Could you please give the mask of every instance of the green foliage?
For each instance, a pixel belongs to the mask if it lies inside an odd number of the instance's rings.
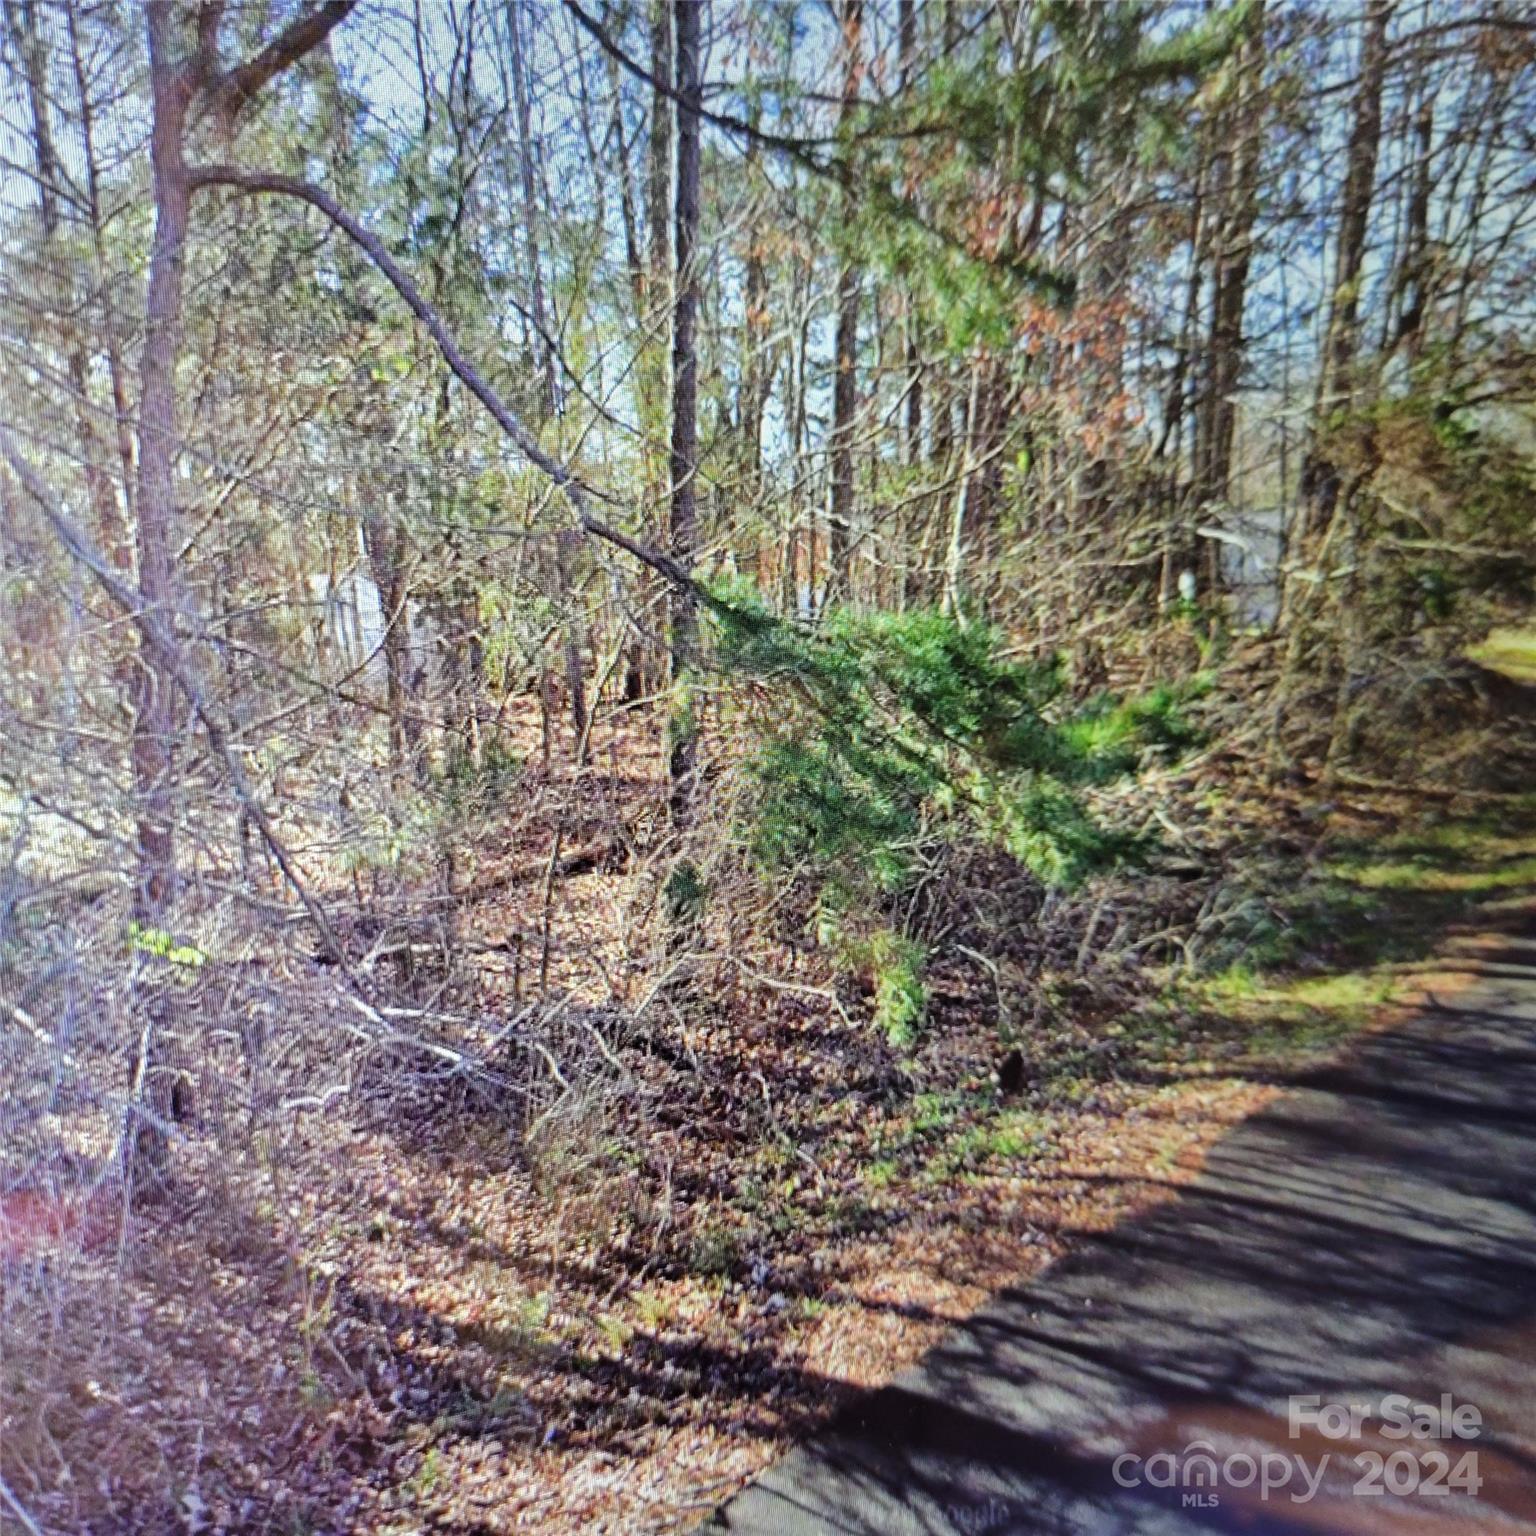
[[[718,1222],[706,1222],[692,1235],[688,1247],[688,1267],[696,1276],[724,1278],[730,1275],[740,1261],[739,1240],[735,1232]]]
[[[190,969],[197,969],[206,963],[207,955],[196,946],[180,943],[167,931],[133,921],[128,926],[128,938],[130,947],[141,952],[157,956],[173,965]]]
[[[1125,705],[1103,697],[1079,712],[1067,703],[1060,665],[1006,660],[996,630],[931,610],[894,615],[834,611],[814,633],[775,620],[755,599],[733,595],[715,608],[721,664],[727,672],[769,685],[774,706],[763,719],[752,769],[760,792],[754,801],[754,847],[770,865],[810,864],[825,877],[855,859],[880,891],[900,889],[922,842],[975,833],[1008,848],[1047,881],[1070,880],[1125,851],[1121,842],[1087,816],[1074,790],[1126,772],[1149,745],[1181,746],[1193,736],[1179,709],[1183,696],[1167,688]]]
[[[814,632],[779,621],[749,592],[721,588],[711,602],[719,663],[728,674],[761,686],[756,749],[748,766],[754,782],[748,838],[765,867],[807,871],[819,884],[822,939],[837,946],[846,964],[872,974],[877,1021],[896,1044],[911,1043],[925,1008],[922,946],[888,919],[921,867],[943,846],[971,842],[1004,848],[1048,884],[1070,884],[1129,851],[1128,842],[1089,815],[1079,792],[1131,770],[1148,750],[1181,748],[1195,737],[1180,708],[1186,694],[1166,688],[1125,704],[1103,696],[1082,710],[1071,708],[1060,666],[1007,659],[997,630],[932,610],[896,614],[832,611]]]
[[[1106,779],[1133,770],[1148,747],[1175,754],[1195,746],[1201,737],[1183,710],[1189,700],[1209,688],[1208,680],[1200,679],[1193,684],[1177,685],[1162,683],[1140,697],[1120,701],[1107,692],[1091,702],[1073,719],[1061,727],[1073,751],[1093,766],[1092,771]]]
[[[708,893],[708,888],[701,873],[691,860],[683,859],[669,871],[663,890],[663,896],[669,924],[673,926],[696,921],[703,915]]]
[[[894,1047],[903,1048],[913,1044],[926,1011],[927,995],[923,979],[924,950],[921,945],[891,930],[880,930],[869,941],[875,986],[874,1021]]]
[[[1001,801],[1000,840],[1010,853],[1048,885],[1069,886],[1077,884],[1096,867],[1102,867],[1133,850],[1129,839],[1110,832],[1095,821],[1065,783],[1036,777]]]
[[[1160,23],[1145,5],[1091,6],[1055,0],[1034,6],[1017,52],[984,60],[950,52],[924,71],[920,86],[883,107],[866,109],[857,126],[871,132],[859,146],[859,218],[843,232],[843,241],[922,290],[946,344],[959,353],[980,344],[1003,349],[1014,341],[1021,299],[1065,309],[1077,295],[1077,273],[1042,259],[1020,206],[1052,187],[1084,192],[1110,155],[1130,156],[1150,167],[1176,159],[1186,134],[1192,92],[1230,53],[1255,8],[1245,0],[1179,26]],[[873,148],[881,131],[895,149],[886,161]],[[942,145],[942,152],[924,153],[927,144]]]
[[[442,766],[433,776],[440,790],[439,798],[443,814],[460,819],[485,814],[499,805],[521,780],[524,768],[521,758],[511,747],[493,738],[481,747],[478,759],[459,745],[450,750]]]
[[[903,1049],[913,1046],[927,1010],[927,994],[923,975],[928,953],[923,945],[889,927],[879,927],[868,933],[850,935],[846,925],[855,915],[841,910],[832,916],[823,906],[820,928],[846,969],[866,974],[874,996],[873,1021],[894,1048]]]

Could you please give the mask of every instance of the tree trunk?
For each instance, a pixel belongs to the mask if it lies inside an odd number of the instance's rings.
[[[136,507],[138,573],[143,603],[170,623],[173,597],[174,468],[178,450],[175,372],[182,331],[184,267],[191,191],[183,157],[183,131],[192,86],[185,66],[174,63],[172,8],[165,0],[155,0],[147,9],[153,109],[151,164],[156,221],[150,257],[140,378]],[[171,783],[175,684],[152,645],[141,643],[134,683],[132,761],[137,807],[137,870],[135,909],[140,923],[156,924],[171,898],[174,881],[174,846]]]
[[[1205,425],[1200,437],[1202,464],[1196,481],[1198,501],[1204,506],[1221,508],[1230,500],[1232,463],[1236,436],[1236,396],[1242,373],[1247,286],[1253,251],[1253,230],[1257,215],[1262,126],[1256,104],[1262,87],[1264,13],[1260,4],[1250,14],[1248,35],[1243,46],[1242,84],[1231,132],[1222,136],[1237,144],[1220,177],[1223,196],[1211,259],[1213,271]],[[1209,540],[1206,588],[1213,593],[1220,585],[1220,543]]]
[[[191,192],[183,156],[183,131],[192,85],[185,67],[173,62],[173,13],[165,0],[155,0],[146,11],[152,94],[151,160],[155,226],[150,256],[140,374],[136,537],[140,603],[164,624],[174,626],[172,539],[174,516],[174,467],[178,451],[175,372],[183,321],[184,262]],[[140,929],[161,931],[175,891],[174,786],[175,682],[160,652],[142,632],[130,689],[132,732],[130,756],[135,798],[136,871],[133,912]],[[136,985],[135,1017],[139,1038],[130,1080],[133,1111],[123,1142],[124,1169],[131,1186],[158,1183],[169,1153],[167,1127],[173,1118],[176,1074],[168,1059],[163,995],[152,981]]]
[[[555,354],[546,307],[538,233],[539,208],[535,192],[535,148],[532,137],[527,75],[523,56],[519,12],[521,0],[508,0],[507,23],[511,57],[511,72],[519,138],[520,177],[533,316],[544,385],[544,411],[549,420],[557,419],[563,410]],[[579,764],[585,759],[587,736],[587,710],[584,667],[585,633],[572,586],[568,542],[562,537],[557,540],[554,568],[563,629],[563,659],[573,736],[573,752]]]
[[[750,227],[746,236],[747,243],[743,292],[744,310],[740,396],[738,416],[744,488],[752,513],[751,534],[756,538],[761,531],[757,523],[762,486],[762,432],[768,392],[769,364],[766,347],[769,324],[767,272],[762,237]],[[758,165],[759,151],[755,142],[749,146],[746,157],[746,173],[750,180]]]
[[[915,295],[910,287],[905,300],[903,319],[906,372],[905,428],[903,461],[909,470],[916,471],[922,465],[924,393],[922,351],[922,328]],[[898,605],[903,611],[916,594],[911,552],[919,540],[925,506],[908,488],[910,507],[906,527],[899,536],[903,539]],[[917,20],[915,0],[898,0],[898,50],[901,88],[904,93],[913,85],[917,54]]]
[[[240,68],[219,72],[216,6],[200,12],[196,51],[180,49],[174,0],[148,0],[145,10],[152,112],[150,150],[155,223],[148,268],[137,427],[136,544],[140,604],[168,632],[175,633],[175,467],[179,451],[176,373],[184,322],[184,275],[193,183],[183,154],[188,111],[199,92],[229,132],[240,108],[279,72],[323,40],[351,7],[346,0],[333,0],[293,21],[275,40]],[[173,778],[177,717],[175,672],[143,626],[130,697],[133,720],[130,756],[135,798],[136,871],[133,916],[142,928],[161,929],[176,889]],[[161,1168],[168,1152],[165,1128],[177,1108],[179,1073],[166,1059],[158,1000],[152,987],[140,1010],[140,1039],[132,1076],[135,1115],[125,1134],[123,1153],[129,1178]]]
[[[1433,183],[1433,155],[1435,116],[1435,94],[1425,86],[1417,107],[1414,126],[1416,155],[1406,216],[1403,248],[1397,280],[1398,318],[1392,346],[1403,349],[1410,365],[1417,362],[1422,346],[1424,323],[1430,295],[1432,268],[1429,250],[1429,220]]]
[[[972,363],[964,432],[962,438],[961,465],[953,491],[952,517],[944,568],[943,609],[961,621],[964,616],[964,570],[968,537],[968,518],[973,513],[972,484],[975,467],[975,448],[980,439],[980,421],[983,397],[982,386],[983,362],[978,356]]]
[[[378,595],[383,631],[381,649],[385,667],[386,701],[391,766],[398,772],[413,766],[419,739],[409,667],[409,591],[404,568],[404,533],[391,528],[387,517],[375,512],[366,515],[362,524],[363,546],[368,559],[369,573]]]
[[[671,192],[673,104],[663,85],[673,78],[672,0],[651,0],[652,13],[650,73],[655,84],[652,95],[647,185],[650,299],[654,305],[666,291],[671,257],[670,230],[673,213]],[[677,11],[690,8],[682,4]]]
[[[673,78],[673,0],[650,0],[650,73],[653,83],[650,103],[648,148],[643,190],[647,244],[646,261],[637,291],[641,299],[636,324],[643,335],[651,329],[667,304],[671,277],[672,165],[674,104],[666,87]],[[644,344],[636,364],[646,492],[648,533],[654,530],[669,494],[666,455],[662,452],[667,385],[664,355]],[[625,660],[624,698],[638,700],[655,694],[665,664],[652,635],[638,632]],[[649,573],[640,574],[635,609],[646,614],[655,608],[655,590]]]
[[[698,299],[697,245],[700,211],[700,4],[683,2],[676,10],[677,158],[675,208],[675,294],[672,348],[672,404],[670,542],[672,557],[683,570],[691,572],[697,541],[697,363],[695,330]],[[675,821],[686,820],[697,768],[698,729],[692,688],[698,636],[697,602],[692,590],[675,586],[669,595],[672,686],[669,763],[671,805]]]
[[[849,569],[854,507],[854,437],[856,426],[858,329],[862,276],[858,262],[850,255],[844,259],[839,273],[830,480],[827,589],[828,602],[845,601],[851,594]],[[862,0],[843,0],[841,21],[845,68],[839,127],[846,130],[856,117],[862,70]],[[841,196],[844,232],[851,232],[857,210],[848,148],[845,144]]]
[[[1340,488],[1340,472],[1330,460],[1326,442],[1331,418],[1350,405],[1354,392],[1354,373],[1359,341],[1360,289],[1374,189],[1381,130],[1381,107],[1392,0],[1370,0],[1364,19],[1360,69],[1347,154],[1346,174],[1339,205],[1339,229],[1329,316],[1314,411],[1313,440],[1302,473],[1303,541],[1310,541],[1331,523]]]
[[[525,249],[531,288],[531,306],[537,335],[535,345],[541,368],[544,398],[543,414],[553,418],[560,409],[560,397],[555,358],[547,319],[538,232],[539,211],[535,190],[535,149],[532,139],[530,102],[521,41],[520,0],[508,0],[506,15],[510,54],[510,67],[518,132],[520,186],[523,209]]]

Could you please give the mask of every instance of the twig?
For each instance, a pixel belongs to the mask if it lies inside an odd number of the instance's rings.
[[[0,424],[0,452],[69,553],[83,565],[136,626],[147,644],[158,656],[198,717],[235,793],[257,827],[271,854],[307,912],[332,960],[359,986],[328,918],[312,896],[229,745],[228,733],[207,704],[175,637],[157,610],[144,606],[142,598],[109,565],[59,504],[58,500],[28,460],[20,452],[6,427]]]
[[[846,1024],[852,1025],[853,1021],[832,988],[785,981],[751,969],[739,956],[728,957],[735,966],[739,973],[751,981],[775,990],[816,996],[830,1003]]]
[[[0,1495],[30,1536],[45,1536],[44,1531],[10,1488],[4,1477],[0,1475]]]

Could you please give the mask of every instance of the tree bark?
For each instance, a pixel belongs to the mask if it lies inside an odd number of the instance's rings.
[[[644,335],[670,310],[673,128],[673,17],[676,0],[650,0],[650,74],[652,82],[647,153],[643,191],[647,250],[637,290],[640,299],[636,324]],[[646,536],[658,532],[668,494],[664,403],[667,393],[665,355],[647,343],[637,360],[646,490]],[[653,635],[638,632],[626,659],[624,696],[632,702],[655,694],[667,664]],[[642,574],[636,600],[637,611],[651,611],[654,594],[647,578]]]
[[[858,330],[862,277],[859,262],[850,254],[844,260],[839,274],[829,504],[827,601],[845,601],[851,594],[850,558],[854,507],[854,436],[856,427]],[[862,0],[843,0],[841,19],[844,70],[840,128],[848,130],[857,112],[862,69]],[[858,209],[846,146],[841,171],[842,220],[845,232],[850,232]]]
[[[142,601],[161,623],[170,623],[173,608],[171,544],[174,518],[174,470],[178,449],[175,371],[182,333],[184,272],[191,190],[183,154],[183,136],[194,83],[188,64],[175,61],[173,9],[167,0],[153,0],[146,8],[153,108],[151,143],[152,186],[156,218],[150,257],[145,314],[145,338],[141,355],[136,504],[138,577]],[[137,921],[156,926],[171,896],[174,882],[174,846],[171,789],[174,725],[174,690],[156,649],[142,642],[132,691],[133,733],[131,753],[137,806],[136,833],[138,867],[135,895]]]
[[[683,0],[676,12],[677,157],[675,211],[675,295],[672,350],[673,410],[671,457],[670,553],[679,568],[691,575],[697,543],[697,361],[695,329],[698,300],[697,241],[700,213],[700,0]],[[698,726],[692,689],[698,639],[697,597],[691,586],[670,593],[672,697],[669,761],[670,794],[674,820],[687,817],[697,770]]]
[[[647,178],[650,298],[653,304],[665,293],[670,276],[671,249],[670,234],[673,212],[671,191],[673,102],[659,85],[653,88]],[[650,75],[658,83],[673,79],[672,0],[651,0],[652,10]],[[677,9],[686,9],[693,0],[685,0]]]
[[[1232,464],[1236,435],[1236,395],[1242,376],[1247,287],[1253,252],[1253,229],[1257,217],[1262,125],[1256,106],[1262,86],[1264,13],[1262,3],[1251,10],[1241,58],[1242,84],[1230,129],[1222,138],[1237,143],[1229,158],[1223,151],[1222,202],[1211,254],[1212,286],[1204,426],[1199,435],[1202,463],[1196,476],[1197,499],[1205,507],[1222,507],[1230,500]],[[1220,543],[1208,540],[1206,586],[1213,593],[1220,585]]]
[[[169,649],[152,637],[175,634],[176,589],[173,544],[175,517],[175,466],[179,451],[176,374],[184,323],[184,277],[193,179],[183,154],[189,113],[199,98],[231,125],[240,108],[274,76],[327,36],[356,0],[332,0],[297,19],[244,66],[218,73],[218,6],[200,11],[195,51],[184,55],[177,47],[177,12],[172,0],[150,0],[145,9],[152,110],[150,150],[155,223],[148,268],[137,427],[136,542],[141,639],[130,696],[133,719],[130,756],[135,798],[136,871],[133,915],[142,928],[160,929],[174,894],[176,871],[173,784],[177,678]],[[131,1169],[162,1166],[167,1152],[165,1125],[171,1117],[177,1075],[165,1065],[156,1038],[161,1026],[152,1001],[144,1013],[133,1079],[135,1100],[149,1112],[130,1125],[123,1149]]]
[[[1359,77],[1355,96],[1345,178],[1339,205],[1339,228],[1328,324],[1314,410],[1313,439],[1302,473],[1303,537],[1310,541],[1330,524],[1340,489],[1340,472],[1330,460],[1326,441],[1330,420],[1352,403],[1359,338],[1360,291],[1381,132],[1381,108],[1387,49],[1387,32],[1394,0],[1371,0],[1365,13]]]
[[[1433,173],[1435,114],[1434,92],[1424,87],[1415,113],[1414,130],[1416,155],[1405,222],[1404,244],[1397,279],[1399,314],[1392,347],[1403,349],[1410,365],[1416,363],[1421,352],[1425,319],[1430,297],[1432,266],[1429,251],[1429,218],[1434,182]]]
[[[372,511],[364,515],[361,527],[363,548],[378,597],[383,628],[381,650],[385,666],[386,702],[391,766],[398,772],[416,768],[419,745],[419,722],[415,714],[416,703],[409,669],[410,597],[405,565],[406,536],[390,514]]]
[[[547,412],[551,418],[559,412],[560,396],[555,359],[547,317],[538,232],[539,211],[535,188],[535,147],[532,140],[530,100],[521,38],[520,0],[508,0],[506,11],[514,105],[518,130],[520,187],[523,209],[525,246],[531,291],[531,302]]]
[[[755,511],[761,489],[762,473],[762,429],[768,393],[769,369],[765,350],[769,325],[767,272],[761,235],[748,228],[743,292],[744,310],[740,395],[738,418],[745,489]],[[747,148],[745,169],[749,179],[755,174],[761,153],[754,142]]]

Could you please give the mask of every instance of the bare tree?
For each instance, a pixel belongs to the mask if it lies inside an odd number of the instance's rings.
[[[827,599],[837,600],[850,595],[850,559],[854,504],[854,443],[858,397],[857,383],[858,341],[862,271],[857,257],[850,252],[842,259],[839,270],[830,480]],[[840,15],[843,79],[839,125],[848,132],[857,116],[863,69],[863,0],[843,0]],[[853,167],[846,157],[840,174],[843,227],[850,233],[856,210]]]
[[[697,421],[698,373],[696,322],[699,297],[698,240],[700,213],[700,25],[702,4],[685,2],[676,9],[677,156],[675,206],[675,266],[672,351],[672,414],[670,551],[681,570],[692,571],[697,541],[698,426]],[[697,770],[698,732],[692,676],[697,665],[698,601],[692,588],[674,588],[671,594],[672,737],[669,755],[669,773],[674,817],[685,817]]]
[[[352,8],[356,0],[330,0],[300,15],[264,48],[239,65],[225,68],[220,60],[221,0],[202,0],[191,39],[172,0],[149,0],[145,10],[151,78],[151,163],[155,223],[146,292],[137,425],[136,539],[139,600],[157,625],[173,625],[180,604],[175,571],[175,467],[180,448],[176,372],[184,325],[184,280],[194,186],[184,154],[191,123],[207,114],[231,131],[239,114],[272,80],[321,42]],[[145,927],[158,928],[175,891],[174,785],[178,690],[163,648],[150,643],[145,630],[131,692],[137,832],[136,919]],[[161,1123],[169,1116],[174,1080],[155,1071],[155,1019],[146,1021],[134,1074],[136,1089]],[[152,1162],[164,1160],[164,1132],[145,1120],[127,1142],[129,1159],[144,1149]]]

